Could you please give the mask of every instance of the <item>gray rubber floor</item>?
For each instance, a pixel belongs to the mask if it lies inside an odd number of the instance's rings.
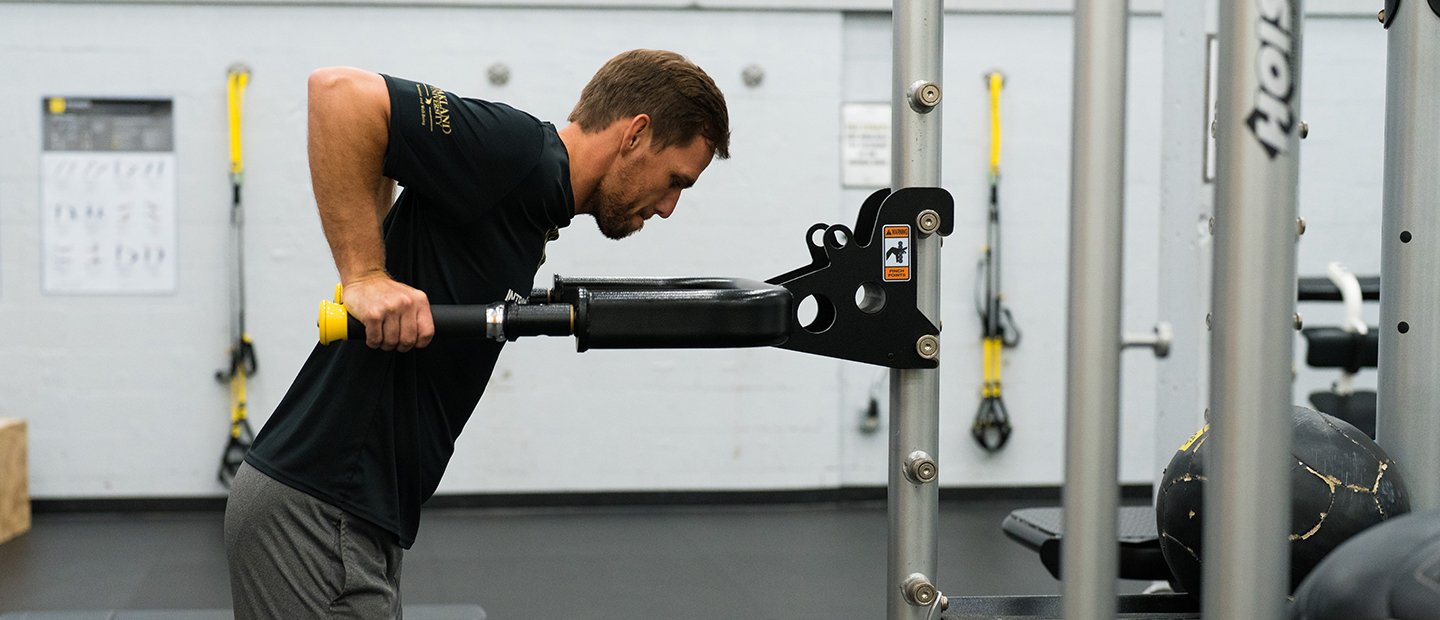
[[[424,514],[417,544],[405,555],[402,585],[406,604],[468,604],[481,606],[492,620],[550,618],[839,619],[884,618],[887,518],[883,503],[840,505],[502,510],[430,510]],[[38,514],[31,532],[0,546],[0,612],[113,609],[227,609],[230,599],[222,542],[222,514],[204,513]],[[939,587],[948,595],[1057,594],[1059,589],[1034,554],[1003,536],[999,525],[1009,510],[1055,503],[1040,501],[943,501],[941,510]],[[1123,592],[1139,592],[1147,583],[1120,582]]]

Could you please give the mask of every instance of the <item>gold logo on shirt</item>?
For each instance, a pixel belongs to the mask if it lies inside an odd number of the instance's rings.
[[[438,87],[422,84],[416,84],[421,104],[421,124],[433,133],[438,128],[442,134],[449,135],[452,131],[448,98],[447,93]]]

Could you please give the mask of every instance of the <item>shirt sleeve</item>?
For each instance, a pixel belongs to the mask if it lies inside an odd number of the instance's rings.
[[[391,103],[389,135],[384,165],[385,175],[410,190],[419,192],[444,209],[462,218],[485,212],[508,195],[539,161],[543,140],[539,122],[529,115],[502,104],[458,97],[438,87],[385,75]]]

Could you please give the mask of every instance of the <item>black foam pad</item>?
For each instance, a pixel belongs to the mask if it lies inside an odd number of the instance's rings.
[[[1170,572],[1161,552],[1153,509],[1149,506],[1121,506],[1118,513],[1119,577],[1123,579],[1148,580],[1169,580]],[[1057,507],[1021,509],[1011,512],[1002,523],[1002,529],[1008,537],[1039,553],[1042,563],[1054,578],[1060,579],[1061,550],[1063,534],[1063,509]]]
[[[1366,335],[1350,333],[1336,327],[1312,327],[1301,330],[1307,344],[1306,364],[1312,367],[1323,368],[1341,368],[1353,373],[1363,368],[1377,368],[1378,364],[1379,332],[1375,329],[1370,329]]]
[[[1377,395],[1375,391],[1360,390],[1348,395],[1339,395],[1332,392],[1314,392],[1309,395],[1310,401],[1318,411],[1334,416],[1349,423],[1363,432],[1372,439],[1376,439],[1376,423]]]
[[[1327,277],[1306,277],[1298,278],[1297,297],[1298,301],[1343,301],[1343,297],[1339,288]],[[1374,301],[1379,300],[1380,290],[1380,276],[1362,276],[1357,278],[1360,285],[1363,300]]]

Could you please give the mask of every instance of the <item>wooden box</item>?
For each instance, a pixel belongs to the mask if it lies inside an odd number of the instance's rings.
[[[0,418],[0,544],[27,531],[31,524],[30,502],[28,491],[28,456],[25,420]]]

